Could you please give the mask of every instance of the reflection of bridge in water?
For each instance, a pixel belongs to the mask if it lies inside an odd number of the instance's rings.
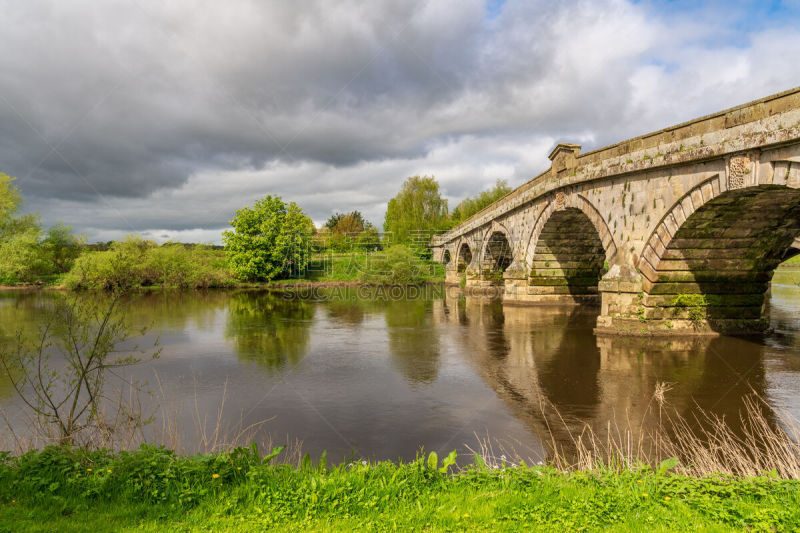
[[[518,418],[524,421],[548,449],[553,440],[568,453],[572,442],[588,424],[599,436],[604,436],[610,423],[623,431],[628,428],[645,438],[658,426],[658,411],[652,399],[657,382],[668,382],[672,388],[667,394],[667,404],[691,424],[698,423],[694,417],[699,408],[724,418],[737,430],[746,395],[754,392],[764,397],[766,388],[762,345],[746,340],[726,337],[646,338],[607,336],[596,337],[592,331],[597,315],[591,308],[555,306],[545,307],[504,306],[500,301],[477,297],[465,297],[452,289],[446,298],[435,303],[434,321],[469,325],[461,330],[464,356]]]

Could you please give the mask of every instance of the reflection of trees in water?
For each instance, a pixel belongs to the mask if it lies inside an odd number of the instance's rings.
[[[324,308],[329,319],[346,327],[351,327],[363,323],[369,315],[383,316],[386,324],[389,352],[392,364],[412,383],[431,383],[437,379],[440,361],[440,347],[438,333],[432,326],[430,312],[433,303],[430,298],[420,297],[396,298],[385,291],[372,291],[360,290],[360,298],[354,293],[347,292],[343,294],[331,291],[319,304]]]
[[[327,298],[323,302],[324,308],[326,309],[328,317],[333,321],[348,326],[356,326],[362,324],[365,319],[368,312],[368,308],[375,306],[369,302],[362,300],[348,294],[340,297]]]
[[[59,294],[36,292],[11,291],[7,292],[0,292],[0,342],[6,348],[16,343],[17,334],[21,335],[24,341],[32,342],[40,337],[41,318],[46,307],[52,304],[53,298],[60,298],[64,296]],[[0,370],[0,398],[7,397],[14,394],[13,386],[1,368]]]
[[[314,305],[306,301],[287,299],[277,295],[266,293],[239,293],[230,295],[228,302],[228,313],[225,330],[225,337],[233,340],[236,353],[240,359],[254,362],[270,370],[277,370],[288,364],[295,364],[303,358],[309,346],[310,338],[310,329],[314,316]]]
[[[431,299],[419,299],[387,301],[384,309],[391,361],[404,375],[411,383],[431,383],[437,379],[440,361],[440,346],[438,332],[432,327],[429,311],[432,305]]]
[[[765,396],[766,385],[762,346],[754,342],[733,338],[648,339],[627,337],[595,337],[592,331],[597,311],[579,307],[515,307],[448,297],[435,317],[453,323],[464,323],[464,313],[470,328],[463,329],[463,352],[486,381],[507,404],[518,418],[526,422],[547,448],[553,436],[565,454],[573,452],[572,441],[588,423],[602,438],[610,421],[621,429],[644,430],[644,436],[653,431],[658,423],[657,411],[651,401],[657,382],[673,384],[667,400],[672,408],[693,424],[698,407],[725,418],[734,430],[738,429],[746,395],[753,392]],[[502,318],[497,315],[497,308],[502,310]]]
[[[134,293],[126,297],[121,303],[124,308],[126,320],[135,327],[140,326],[151,327],[149,335],[153,337],[158,333],[171,330],[182,331],[191,325],[202,330],[212,330],[221,309],[226,309],[230,294],[219,291],[175,291],[171,290]],[[40,331],[45,308],[50,306],[54,299],[75,299],[102,308],[109,303],[110,295],[103,291],[75,292],[68,293],[45,291],[12,291],[0,293],[0,342],[7,343],[12,342],[18,331],[28,340],[36,340],[40,338]],[[11,385],[5,376],[0,375],[0,396],[4,396],[11,392]],[[141,342],[146,345],[150,340],[132,339],[132,342]]]
[[[232,293],[214,290],[196,290],[186,291],[168,290],[139,293],[132,294],[125,303],[127,307],[126,311],[128,319],[135,324],[153,324],[160,330],[185,330],[188,326],[192,325],[201,330],[208,330],[212,329],[219,311],[226,308]],[[97,297],[100,293],[96,293],[91,297]]]

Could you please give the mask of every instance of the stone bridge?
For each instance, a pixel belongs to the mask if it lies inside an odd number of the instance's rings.
[[[768,293],[773,270],[783,261],[800,252],[800,87],[766,98],[583,154],[578,145],[561,143],[549,154],[552,167],[449,231],[431,239],[435,259],[445,264],[448,283],[457,283],[472,291],[498,291],[507,304],[577,303],[602,305],[596,331],[629,334],[759,333],[768,327]]]

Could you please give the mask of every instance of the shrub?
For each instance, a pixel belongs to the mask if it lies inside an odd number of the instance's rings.
[[[224,253],[201,245],[189,247],[181,244],[169,243],[160,246],[135,236],[130,236],[124,241],[113,243],[109,251],[91,252],[84,252],[75,262],[72,268],[63,281],[64,285],[73,289],[113,289],[118,287],[157,286],[180,288],[205,288],[231,286],[234,282],[225,262]]]
[[[359,275],[359,280],[364,283],[390,285],[404,285],[422,283],[428,280],[428,263],[421,260],[410,247],[403,245],[394,245],[382,252],[372,254]]]

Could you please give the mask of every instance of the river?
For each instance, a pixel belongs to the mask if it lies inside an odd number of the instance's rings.
[[[567,445],[584,424],[603,429],[609,421],[643,427],[653,423],[652,397],[656,382],[670,383],[667,399],[670,408],[689,418],[700,409],[727,418],[735,427],[745,397],[753,392],[768,401],[768,417],[777,423],[783,413],[800,418],[800,289],[789,279],[774,278],[771,300],[772,333],[758,338],[707,338],[649,339],[596,336],[592,330],[599,310],[591,307],[509,307],[490,299],[465,297],[458,289],[426,289],[403,295],[388,290],[369,294],[354,288],[308,292],[297,297],[257,291],[157,292],[138,295],[126,304],[129,321],[152,330],[137,342],[144,346],[160,337],[161,356],[130,369],[129,374],[146,383],[160,409],[153,424],[162,428],[166,412],[181,434],[181,446],[191,451],[197,440],[198,419],[213,428],[224,395],[223,425],[230,430],[267,420],[252,436],[263,442],[269,434],[274,444],[302,441],[302,450],[316,457],[325,449],[330,460],[414,458],[421,447],[442,452],[458,449],[462,454],[476,445],[476,435],[502,441],[526,457],[544,457],[548,441]],[[0,294],[0,316],[5,344],[16,328],[35,336],[47,299],[62,296],[44,292],[7,292]],[[22,408],[7,380],[0,380],[0,404],[13,421]]]

